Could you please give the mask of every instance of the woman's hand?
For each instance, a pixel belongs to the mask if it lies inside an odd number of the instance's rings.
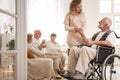
[[[76,32],[78,32],[83,29],[79,27],[75,27],[74,30]]]

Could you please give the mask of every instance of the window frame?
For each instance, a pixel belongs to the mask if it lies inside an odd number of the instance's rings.
[[[111,13],[101,13],[100,10],[100,1],[102,0],[99,0],[99,18],[101,18],[105,16],[110,17],[112,20],[112,25],[111,29],[115,31],[117,31],[115,28],[115,16],[120,16],[120,12],[114,12],[114,0],[111,0]],[[116,41],[115,45],[120,45],[120,39],[116,39]],[[120,34],[120,32],[118,33],[119,34]],[[119,35],[119,36],[120,36],[120,35]]]

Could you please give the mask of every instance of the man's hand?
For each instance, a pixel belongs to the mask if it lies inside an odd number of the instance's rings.
[[[43,47],[44,49],[46,45],[44,44],[46,44],[46,40],[44,39],[43,39],[39,47],[40,51]]]
[[[82,28],[78,28],[78,32],[82,35],[84,35],[84,32]]]
[[[86,44],[88,45],[92,45],[93,43],[93,41],[89,39],[87,39]]]
[[[41,44],[45,44],[46,42],[46,40],[44,38],[41,43]]]
[[[44,38],[41,43],[43,48],[47,47],[46,46],[46,40]]]

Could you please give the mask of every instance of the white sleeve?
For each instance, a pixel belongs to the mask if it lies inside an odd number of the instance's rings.
[[[34,54],[38,56],[43,56],[45,54],[43,52],[37,49],[31,45],[30,47],[29,45],[29,48],[33,53]]]
[[[110,42],[112,45],[112,47],[115,43],[116,37],[114,33],[115,32],[113,32],[109,34],[106,40]]]
[[[32,46],[33,46],[38,49],[39,49],[38,46],[39,48],[40,42],[39,41],[34,38],[33,37],[32,44],[31,42]]]
[[[68,31],[73,31],[74,29],[74,27],[71,27],[67,25],[65,25],[65,30]]]

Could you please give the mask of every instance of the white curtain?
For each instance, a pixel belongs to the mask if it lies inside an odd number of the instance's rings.
[[[55,40],[61,44],[61,45],[66,43],[66,33],[64,29],[64,23],[63,25],[64,21],[65,15],[68,11],[69,4],[69,0],[27,0],[27,26],[28,33],[34,33],[32,32],[36,29],[40,29],[42,32],[42,40],[43,38],[47,40],[48,40],[51,38],[49,37],[52,32],[56,33],[57,35],[57,39]]]

